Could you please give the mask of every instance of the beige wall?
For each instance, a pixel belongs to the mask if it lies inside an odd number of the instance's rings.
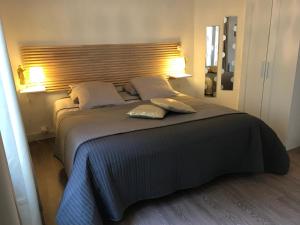
[[[35,0],[0,0],[0,13],[3,23],[8,44],[9,52],[13,69],[17,68],[20,63],[19,51],[18,51],[20,44],[76,44],[81,43],[85,44],[98,43],[131,43],[154,42],[182,40],[184,53],[187,58],[187,72],[193,73],[193,52],[194,48],[193,37],[193,0],[123,0],[49,0],[45,1]],[[52,107],[53,101],[62,95],[44,94],[36,94],[20,95],[20,101],[27,134],[34,137],[39,134],[41,126],[45,125],[52,129]]]
[[[183,44],[183,50],[187,60],[187,72],[193,74],[192,78],[176,80],[173,83],[176,89],[191,95],[203,98],[208,101],[225,105],[237,109],[240,78],[240,67],[244,12],[244,0],[228,0],[224,1],[218,0],[151,0],[130,0],[126,1],[114,0],[49,0],[45,1],[35,0],[0,0],[0,13],[4,26],[12,65],[14,70],[21,62],[19,55],[19,46],[23,44],[80,44],[103,43],[130,43],[153,42],[176,40],[181,40]],[[217,99],[204,98],[204,68],[205,46],[205,27],[209,25],[220,25],[222,30],[223,16],[238,16],[239,21],[237,51],[237,64],[234,91],[220,91],[220,77],[219,75]],[[52,106],[54,101],[64,95],[60,94],[41,94],[23,94],[19,96],[27,134],[32,138],[39,137],[41,126],[47,126],[52,131]]]
[[[204,99],[206,101],[223,105],[237,109],[239,101],[239,91],[241,75],[242,49],[243,44],[244,22],[245,0],[204,0],[195,0],[195,4],[194,41],[194,72],[193,83],[196,88],[193,90],[197,91],[193,94]],[[234,91],[225,91],[221,90],[221,67],[222,61],[219,56],[219,69],[217,87],[217,97],[213,98],[209,97],[204,97],[205,79],[205,50],[206,36],[205,32],[206,26],[219,25],[221,36],[223,33],[223,20],[224,16],[237,16],[238,18],[237,44],[235,77],[234,84]],[[223,43],[221,40],[220,43],[219,50],[223,49]]]

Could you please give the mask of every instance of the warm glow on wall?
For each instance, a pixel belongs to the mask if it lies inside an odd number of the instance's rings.
[[[44,72],[42,67],[30,67],[29,70],[29,82],[32,83],[40,83],[44,82],[45,78]]]

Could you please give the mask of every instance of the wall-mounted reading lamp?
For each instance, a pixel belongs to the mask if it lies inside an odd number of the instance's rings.
[[[17,70],[20,82],[21,88],[20,92],[23,93],[43,92],[45,91],[45,87],[43,83],[45,79],[45,77],[44,72],[42,67],[29,67],[28,71],[28,75],[26,70],[20,65],[19,65]]]
[[[183,57],[175,57],[177,58],[173,58],[170,60],[169,69],[169,77],[172,78],[182,78],[191,77],[191,75],[185,73],[185,67],[186,63],[185,62],[185,58]]]

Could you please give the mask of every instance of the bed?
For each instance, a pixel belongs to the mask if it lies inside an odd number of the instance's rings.
[[[54,121],[56,128],[56,155],[62,162],[69,178],[57,214],[57,224],[62,225],[102,225],[104,220],[120,221],[128,207],[138,201],[161,197],[184,189],[195,188],[221,175],[236,173],[266,173],[286,174],[289,168],[289,159],[284,147],[274,132],[261,120],[246,114],[221,106],[205,103],[197,99],[175,92],[168,84],[157,77],[168,77],[172,60],[182,56],[180,41],[160,43],[75,45],[71,46],[21,46],[21,52],[24,69],[36,66],[42,66],[45,73],[44,84],[47,92],[69,91],[71,86],[70,98],[59,99],[55,104]],[[169,98],[179,101],[195,109],[196,113],[184,114],[168,112],[165,118],[160,120],[132,118],[127,115],[128,111],[145,104],[149,105],[152,98]],[[76,100],[76,85],[80,89],[77,83],[88,83],[92,81],[105,82],[105,86],[82,89],[81,97]],[[132,96],[127,99],[115,90],[113,85],[126,87],[130,82],[138,93],[138,98],[129,90]],[[114,96],[114,102],[107,101]],[[104,90],[110,90],[106,93],[100,93]]]
[[[180,115],[172,112],[163,120],[152,120],[129,118],[125,113],[137,105],[144,103],[139,101],[119,106],[113,106],[81,111],[71,107],[56,115],[57,135],[58,146],[60,150],[57,154],[64,164],[69,178],[57,215],[57,221],[58,225],[81,224],[89,225],[102,224],[103,220],[118,221],[122,219],[125,210],[131,205],[139,201],[164,196],[185,189],[194,188],[224,174],[243,173],[270,173],[283,174],[287,173],[289,166],[289,160],[284,147],[273,131],[262,121],[245,113],[238,112],[228,108],[206,103],[185,95],[179,94],[173,98],[189,104],[196,109],[197,113]]]

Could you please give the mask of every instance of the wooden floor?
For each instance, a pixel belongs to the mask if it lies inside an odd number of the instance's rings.
[[[292,224],[296,225],[300,225],[300,148],[289,152],[291,160],[291,166],[289,174],[285,176],[279,176],[270,174],[266,174],[251,176],[230,176],[219,178],[212,182],[194,190],[183,191],[167,197],[159,199],[141,202],[129,208],[126,212],[124,220],[118,223],[106,222],[106,225],[219,225],[227,225],[231,224],[240,225],[288,225]],[[61,165],[59,161],[53,157],[53,152],[54,147],[53,140],[36,142],[31,144],[31,150],[45,223],[45,225],[54,225],[56,211],[66,183],[66,178]]]

